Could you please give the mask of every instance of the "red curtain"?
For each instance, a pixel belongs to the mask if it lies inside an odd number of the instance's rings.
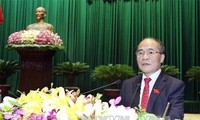
[[[3,23],[3,14],[2,14],[2,7],[1,7],[1,3],[0,3],[0,24],[2,24]],[[0,1],[1,2],[1,1]]]

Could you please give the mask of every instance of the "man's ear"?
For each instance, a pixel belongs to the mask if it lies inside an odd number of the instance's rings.
[[[163,54],[161,54],[161,57],[160,62],[163,63],[165,58],[165,55]]]

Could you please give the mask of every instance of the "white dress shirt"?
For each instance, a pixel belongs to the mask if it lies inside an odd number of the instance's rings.
[[[161,72],[161,69],[160,69],[154,73],[150,76],[148,77],[152,79],[151,80],[149,83],[149,98],[151,93],[151,92],[156,81],[158,77]],[[145,82],[144,79],[147,78],[143,73],[141,84],[140,95],[140,104],[138,105],[141,105],[143,91],[145,86]]]

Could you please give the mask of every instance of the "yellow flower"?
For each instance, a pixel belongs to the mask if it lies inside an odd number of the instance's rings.
[[[84,104],[85,96],[84,95],[80,95],[77,99],[75,105],[74,106],[74,110],[83,111],[84,111]]]
[[[23,108],[26,112],[26,113],[28,117],[31,113],[35,113],[41,115],[42,113],[41,109],[42,111],[42,107],[41,102],[37,102],[33,101],[33,102],[26,103],[23,107]]]
[[[20,97],[16,99],[15,98],[13,103],[17,103],[18,108],[21,108],[18,110],[22,110],[26,112],[21,116],[23,120],[24,119],[35,116],[41,116],[45,118],[46,120],[47,116],[56,117],[57,120],[81,120],[79,119],[86,120],[95,119],[102,115],[106,117],[105,115],[119,115],[117,114],[126,115],[130,115],[127,113],[131,113],[135,111],[133,111],[127,112],[125,108],[123,107],[118,107],[112,106],[110,109],[107,102],[102,102],[100,98],[101,98],[102,94],[97,94],[96,97],[95,97],[91,95],[84,96],[86,95],[79,95],[79,93],[74,94],[73,91],[65,91],[63,87],[58,87],[49,89],[46,87],[41,90],[38,90],[40,89],[30,91],[26,96],[23,92]],[[10,108],[14,107],[15,104],[11,104]],[[0,119],[3,118],[3,117],[0,111]],[[3,104],[6,104],[5,100]]]
[[[0,115],[0,119],[3,119],[3,116],[1,112]]]

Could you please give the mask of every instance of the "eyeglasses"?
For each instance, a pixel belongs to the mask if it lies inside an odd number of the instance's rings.
[[[149,50],[146,51],[146,52],[142,50],[138,50],[135,54],[139,57],[141,57],[145,55],[145,52],[148,56],[152,56],[157,53],[158,53],[162,54],[161,53],[155,50],[151,49]]]

